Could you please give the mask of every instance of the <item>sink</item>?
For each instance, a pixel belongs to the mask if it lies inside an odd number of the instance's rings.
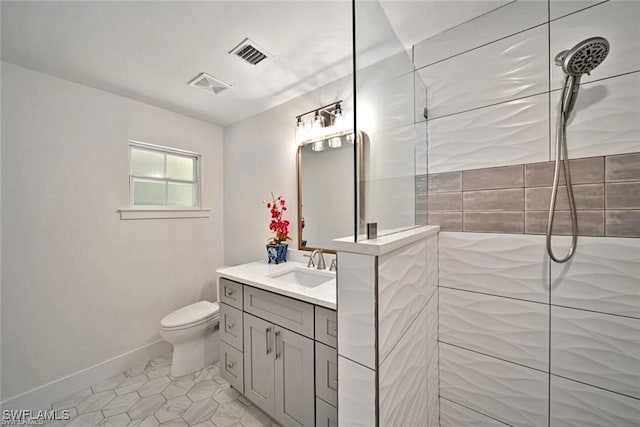
[[[312,288],[323,284],[335,279],[335,274],[328,272],[305,268],[295,267],[290,269],[267,276],[273,279],[288,283],[296,284],[302,286]]]

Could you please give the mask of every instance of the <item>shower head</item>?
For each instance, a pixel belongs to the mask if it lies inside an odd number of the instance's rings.
[[[566,75],[578,77],[589,73],[604,61],[609,52],[609,43],[604,37],[593,37],[582,41],[575,45],[572,49],[563,51],[557,54],[555,58],[556,65],[561,66]]]

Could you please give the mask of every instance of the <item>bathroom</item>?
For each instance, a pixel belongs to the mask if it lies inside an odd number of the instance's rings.
[[[640,28],[640,2],[620,0],[282,1],[256,2],[30,2],[1,1],[2,34],[1,243],[1,402],[5,424],[12,410],[52,410],[53,415],[69,414],[50,425],[290,425],[226,384],[220,363],[184,377],[169,374],[172,346],[160,336],[161,321],[172,312],[201,300],[225,304],[217,287],[226,270],[257,262],[274,269],[307,264],[314,221],[305,213],[305,228],[300,227],[301,196],[307,209],[321,197],[300,190],[298,116],[309,128],[316,110],[340,104],[346,126],[358,130],[345,145],[355,166],[337,183],[337,170],[326,174],[325,209],[335,214],[347,194],[347,210],[327,222],[345,221],[346,232],[333,232],[322,245],[327,275],[337,250],[337,286],[328,309],[337,309],[337,392],[332,403],[338,425],[421,426],[511,425],[524,426],[640,426]],[[549,259],[546,235],[558,138],[557,123],[564,73],[554,57],[593,37],[606,38],[609,52],[589,75],[581,75],[579,94],[565,125],[578,227],[574,258],[560,264]],[[136,147],[169,147],[176,155],[196,152],[201,186],[195,209],[138,209],[132,204],[130,162]],[[287,263],[268,266],[265,245],[270,238],[268,201],[273,193],[286,199],[289,234]],[[561,165],[552,249],[562,259],[571,246],[572,221]],[[260,64],[250,65],[228,53],[247,37],[268,57]],[[214,95],[188,84],[203,71],[230,86]],[[124,394],[133,397],[116,411],[105,410]],[[376,223],[378,238],[366,239],[368,223]],[[316,413],[326,400],[312,395]],[[147,383],[174,389],[151,390]]]

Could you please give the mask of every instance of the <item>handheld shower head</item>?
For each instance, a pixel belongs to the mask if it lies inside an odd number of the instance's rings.
[[[589,73],[604,61],[609,52],[609,43],[604,37],[593,37],[582,41],[575,45],[572,49],[563,51],[556,55],[555,60],[556,65],[561,66],[566,75],[578,77]]]
[[[562,112],[568,117],[575,105],[581,77],[585,74],[589,75],[592,70],[602,63],[608,54],[610,49],[609,41],[602,37],[593,37],[584,40],[575,45],[572,49],[559,52],[555,58],[555,64],[561,66],[566,76],[562,104]]]

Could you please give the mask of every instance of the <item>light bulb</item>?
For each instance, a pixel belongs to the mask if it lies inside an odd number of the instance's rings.
[[[340,137],[332,137],[328,142],[328,146],[331,148],[340,148],[342,145],[342,141]]]
[[[304,141],[307,132],[306,131],[305,123],[302,121],[301,117],[297,117],[296,128],[296,141],[299,143],[303,141]]]
[[[312,147],[311,147],[313,151],[318,151],[316,152],[322,151],[325,149],[324,140],[320,140],[312,143]]]

